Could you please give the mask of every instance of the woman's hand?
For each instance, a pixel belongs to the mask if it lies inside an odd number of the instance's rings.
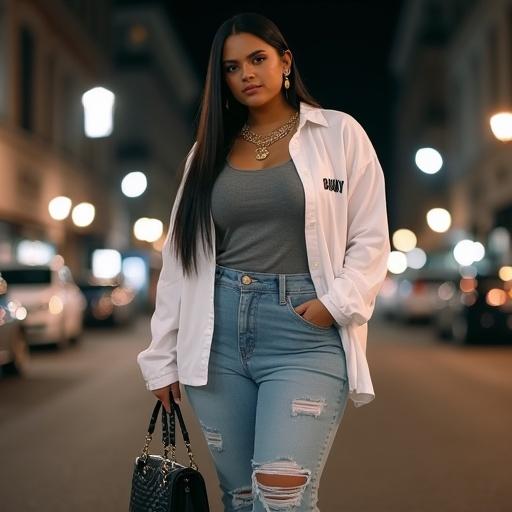
[[[169,413],[171,412],[170,405],[169,390],[171,390],[174,401],[179,405],[181,405],[181,393],[179,384],[179,380],[175,382],[162,388],[152,390],[153,394],[161,401],[166,411]]]
[[[323,327],[330,327],[335,321],[331,314],[319,299],[313,299],[299,305],[294,308],[296,312],[302,316],[306,320]]]

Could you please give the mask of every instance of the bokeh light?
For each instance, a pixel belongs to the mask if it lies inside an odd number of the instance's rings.
[[[512,141],[512,113],[508,112],[501,112],[493,115],[490,119],[490,125],[492,132],[497,139],[504,142]]]
[[[48,205],[48,210],[52,218],[56,220],[63,220],[68,217],[71,209],[72,203],[71,198],[64,196],[57,196],[50,201]]]
[[[512,266],[503,266],[499,269],[498,274],[500,279],[506,282],[512,280]]]
[[[79,227],[85,227],[89,225],[93,222],[95,215],[95,207],[91,203],[83,202],[74,207],[72,211],[72,219],[74,224]]]
[[[146,241],[151,243],[157,240],[162,236],[163,230],[163,224],[160,220],[156,219],[143,217],[137,220],[134,225],[134,233],[135,237],[139,240]]]
[[[427,212],[426,216],[426,220],[428,225],[433,231],[441,233],[446,232],[450,228],[451,224],[451,216],[449,212],[445,209],[441,208],[433,208]]]
[[[506,292],[502,289],[497,288],[493,288],[487,292],[486,299],[487,304],[497,307],[503,305],[507,300],[507,296]]]
[[[144,173],[138,171],[134,171],[127,174],[123,179],[121,184],[121,188],[124,195],[128,197],[137,197],[143,194],[147,187],[147,179]]]
[[[407,266],[407,260],[406,256],[403,252],[397,251],[391,251],[388,258],[388,270],[395,274],[401,274],[406,270]]]
[[[395,231],[392,236],[392,241],[395,248],[400,251],[406,252],[410,251],[416,247],[417,240],[416,236],[413,231],[403,228]]]
[[[465,239],[467,240],[462,240],[457,243],[453,250],[453,255],[456,261],[461,265],[471,265],[474,261],[474,256],[473,247],[474,241]]]
[[[92,138],[96,138],[109,136],[112,132],[113,128],[113,110],[115,99],[115,95],[110,91],[103,87],[94,87],[82,95],[82,102],[84,109],[84,128],[86,136]]]
[[[443,160],[441,155],[438,151],[433,148],[426,147],[419,149],[416,153],[415,158],[415,162],[418,168],[423,172],[427,174],[434,174],[438,172],[441,168],[443,164]]]
[[[117,276],[121,271],[121,255],[117,250],[107,249],[96,249],[92,255],[92,272],[95,277],[101,279],[111,279]]]
[[[415,269],[420,269],[424,267],[427,261],[427,256],[424,250],[417,247],[406,253],[407,263],[408,267]]]

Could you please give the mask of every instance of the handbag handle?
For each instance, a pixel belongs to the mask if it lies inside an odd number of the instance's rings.
[[[187,451],[190,460],[189,465],[192,469],[198,470],[198,466],[195,462],[191,447],[189,435],[179,405],[175,402],[171,391],[169,392],[170,398],[171,412],[167,413],[160,400],[157,400],[152,412],[147,433],[145,437],[145,442],[140,459],[140,464],[145,464],[149,455],[149,446],[153,435],[160,410],[162,407],[162,441],[164,448],[164,458],[167,459],[168,452],[171,451],[170,462],[176,462],[175,425],[175,414],[177,414],[183,438]]]
[[[158,417],[159,412],[162,405],[160,400],[158,400],[155,405],[152,412],[147,433],[145,437],[145,442],[139,461],[139,465],[144,465],[147,461],[149,454],[149,446],[152,439]],[[165,414],[162,414],[162,440],[164,448],[164,458],[167,458],[167,453],[172,446],[170,444],[170,436]]]
[[[180,428],[182,435],[187,451],[189,459],[189,466],[194,469],[198,470],[198,466],[195,462],[191,447],[189,435],[181,410],[179,406],[175,401],[173,397],[172,393],[169,389],[169,393],[171,408],[171,412],[169,413],[170,419],[171,430],[170,437],[170,441],[171,447],[175,447],[175,412],[178,417]],[[175,455],[175,450],[173,450],[173,454]]]

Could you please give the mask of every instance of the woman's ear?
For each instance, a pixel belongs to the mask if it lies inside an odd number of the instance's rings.
[[[286,50],[282,57],[283,62],[285,65],[285,69],[290,70],[291,68],[292,59],[292,55],[290,50]]]

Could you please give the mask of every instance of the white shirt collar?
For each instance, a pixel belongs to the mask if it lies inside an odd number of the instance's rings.
[[[300,104],[300,125],[302,125],[306,120],[328,127],[329,125],[321,109],[313,106],[301,101]]]

